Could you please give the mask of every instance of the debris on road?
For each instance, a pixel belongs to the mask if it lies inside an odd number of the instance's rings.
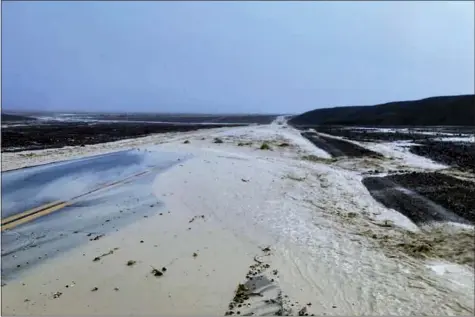
[[[62,292],[58,292],[60,291],[56,292],[53,294],[53,298],[55,299],[60,297],[62,294]]]

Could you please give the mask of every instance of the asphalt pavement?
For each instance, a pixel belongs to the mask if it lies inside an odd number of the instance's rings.
[[[123,151],[9,171],[2,173],[2,246],[1,250],[2,262],[2,279],[8,280],[34,265],[51,258],[60,253],[79,245],[100,237],[112,231],[117,231],[122,227],[140,218],[154,214],[161,210],[161,204],[152,189],[153,180],[163,171],[186,160],[187,156],[171,153],[143,150],[128,150]]]

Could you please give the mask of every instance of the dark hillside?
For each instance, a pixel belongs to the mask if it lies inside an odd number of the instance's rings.
[[[8,122],[15,121],[24,121],[37,120],[34,118],[25,116],[10,114],[1,113],[1,119],[2,123],[4,120],[5,122],[10,121]]]
[[[440,125],[471,126],[475,125],[475,95],[461,95],[457,96],[446,96],[434,97],[412,101],[405,101],[393,102],[371,106],[336,107],[332,108],[316,109],[297,116],[290,120],[290,124],[298,126],[325,125],[349,125],[372,126],[378,125],[383,126],[435,126]]]

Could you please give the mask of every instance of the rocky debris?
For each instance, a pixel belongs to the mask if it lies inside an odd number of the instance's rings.
[[[59,298],[62,294],[62,292],[58,292],[60,291],[53,293],[53,297],[54,299]]]
[[[299,316],[304,316],[308,315],[307,311],[307,307],[303,307],[303,308],[299,310],[298,315]]]
[[[151,274],[156,277],[160,277],[163,276],[164,273],[161,271],[157,269],[152,266],[152,269]]]
[[[93,261],[94,262],[96,262],[102,259],[103,257],[113,254],[115,250],[118,250],[118,248],[114,248],[116,249],[110,250],[110,251],[99,256],[94,258]]]
[[[213,142],[213,143],[220,144],[225,142],[220,138],[215,138]]]
[[[243,284],[239,284],[236,290],[235,295],[233,299],[233,302],[242,304],[244,301],[245,300],[249,299],[249,289]]]
[[[270,252],[271,252],[271,250],[270,246],[266,246],[268,247],[265,247],[261,249],[262,251],[267,253]]]
[[[128,266],[132,266],[136,264],[136,261],[134,260],[128,260],[126,264]]]
[[[203,219],[203,220],[205,219],[205,215],[199,215],[192,217],[189,221],[189,223],[191,223],[195,221],[197,219]]]
[[[246,282],[238,284],[233,298],[228,307],[228,311],[224,315],[244,315],[242,316],[259,315],[263,316],[272,315],[287,316],[292,314],[288,300],[283,297],[277,282],[267,276],[266,270],[270,269],[270,264],[264,262],[261,256],[254,256],[255,263],[249,266],[249,271],[246,277]],[[270,256],[271,247],[262,247],[265,256]]]
[[[191,143],[190,142],[189,140],[186,140],[182,143],[187,144]]]
[[[263,263],[257,255],[255,258],[254,256],[254,260],[256,263],[250,266],[249,269],[249,270],[246,276],[247,279],[252,279],[259,274],[260,274],[265,270],[271,267],[270,266],[270,265],[266,263]]]
[[[262,144],[259,149],[262,150],[272,150],[271,146],[266,142],[262,143]]]
[[[105,235],[103,234],[99,234],[101,235],[97,235],[97,236],[88,240],[92,241],[96,241],[103,237]],[[88,234],[88,236],[92,235],[93,234]]]

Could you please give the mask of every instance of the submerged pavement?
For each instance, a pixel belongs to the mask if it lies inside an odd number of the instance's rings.
[[[171,153],[143,150],[129,150],[10,171],[2,173],[2,278],[8,280],[23,270],[73,247],[99,238],[106,233],[120,228],[138,219],[163,211],[160,202],[152,191],[152,183],[160,172],[185,160],[187,156]]]

